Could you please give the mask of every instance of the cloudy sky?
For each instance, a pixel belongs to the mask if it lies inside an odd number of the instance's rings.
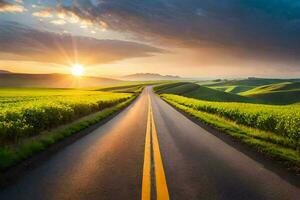
[[[0,69],[29,73],[69,73],[71,64],[79,63],[85,66],[87,75],[110,76],[117,76],[141,72],[149,72],[178,75],[190,77],[245,77],[249,76],[272,77],[300,77],[300,0],[150,0],[10,0],[0,0]]]

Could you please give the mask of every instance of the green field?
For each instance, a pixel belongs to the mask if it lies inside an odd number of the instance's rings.
[[[300,82],[296,80],[268,79],[264,80],[246,79],[247,80],[211,81],[202,85],[198,82],[158,81],[136,82],[111,86],[81,89],[56,89],[34,88],[0,88],[0,169],[6,168],[24,159],[54,143],[95,123],[116,112],[130,103],[142,90],[147,85],[155,85],[154,89],[165,101],[212,126],[273,157],[282,161],[294,169],[300,169],[300,133]]]
[[[1,109],[0,114],[0,137],[1,141],[14,141],[20,138],[38,134],[42,131],[47,130],[62,124],[65,124],[88,114],[113,106],[126,100],[131,97],[131,94],[92,91],[72,90],[55,90],[51,89],[49,90],[27,89],[1,89],[0,104]]]
[[[173,83],[165,85],[163,85],[155,87],[156,92],[160,94],[162,93],[173,94],[181,95],[187,97],[204,100],[210,101],[214,101],[223,102],[221,101],[230,102],[249,102],[254,103],[258,101],[257,99],[242,96],[235,94],[229,93],[203,86],[201,86],[195,83],[183,82],[179,82],[181,83]]]
[[[300,101],[300,79],[273,79],[251,78],[240,80],[230,80],[214,82],[206,82],[205,86],[213,89],[228,93],[230,93],[249,98],[254,99],[259,103],[272,104],[283,105],[297,103]],[[196,84],[204,85],[201,82]]]
[[[182,105],[193,108],[194,109],[213,114],[216,114],[222,117],[226,118],[239,124],[241,124],[262,130],[272,132],[287,138],[294,142],[299,141],[300,137],[300,105],[279,106],[275,105],[265,105],[259,104],[241,103],[213,102],[198,100],[192,98],[188,98],[176,95],[168,94],[161,94],[162,98],[170,100]]]
[[[210,85],[203,86],[193,83],[178,82],[173,84],[161,85],[154,87],[154,90],[166,101],[175,107],[185,112],[195,118],[228,134],[233,137],[267,155],[281,161],[287,166],[292,169],[300,172],[300,95],[298,95],[300,90],[300,83],[291,81],[272,79],[263,80],[259,79],[257,83],[253,80],[224,81]],[[238,83],[243,84],[239,86],[233,85]],[[237,92],[238,90],[245,92]]]
[[[239,80],[213,81],[195,82],[180,82],[163,85],[157,87],[157,93],[164,93],[175,94],[202,100],[224,102],[238,102],[253,103],[284,105],[292,104],[300,102],[300,84],[299,79],[261,79],[249,78],[251,79]]]
[[[298,103],[300,99],[300,83],[298,82],[284,82],[282,83],[278,83],[256,87],[247,91],[239,93],[239,95],[255,98],[260,99],[263,101],[268,102],[274,104],[289,104]]]
[[[300,82],[281,82],[283,83],[278,83],[266,85],[261,86],[253,88],[253,89],[246,91],[242,93],[239,94],[243,95],[254,95],[264,93],[274,92],[285,91],[296,91],[300,90]]]
[[[290,82],[300,82],[300,79],[276,79],[258,78],[250,78],[246,79],[228,80],[213,82],[210,84],[207,85],[212,86],[234,86],[232,85],[239,86],[250,86],[255,87],[272,84],[280,83],[289,81]]]
[[[43,149],[57,141],[63,138],[79,131],[114,113],[130,103],[135,97],[136,93],[129,93],[113,92],[108,89],[105,91],[69,89],[18,88],[0,88],[0,169],[5,168]],[[56,129],[65,125],[68,128],[58,131]],[[86,116],[93,116],[82,121]],[[142,86],[137,86],[140,92]]]
[[[249,86],[237,85],[233,85],[229,86],[208,86],[209,88],[218,90],[229,93],[238,94],[242,92],[250,90],[254,88],[253,86]]]

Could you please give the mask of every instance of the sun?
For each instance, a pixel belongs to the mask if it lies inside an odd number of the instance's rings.
[[[82,76],[84,73],[84,67],[80,64],[74,64],[73,66],[72,64],[71,71],[72,69],[72,74],[75,76]]]

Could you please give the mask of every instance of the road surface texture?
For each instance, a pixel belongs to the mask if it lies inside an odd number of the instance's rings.
[[[140,199],[159,199],[163,200],[172,199],[190,200],[195,199],[251,199],[255,200],[266,199],[300,199],[300,190],[296,187],[268,169],[262,164],[245,155],[194,123],[156,96],[148,86],[134,103],[114,118],[99,128],[55,154],[35,168],[29,171],[23,176],[1,190],[0,195],[1,200],[9,199],[50,200],[70,199],[75,200],[84,199],[88,200],[101,199],[131,200]]]

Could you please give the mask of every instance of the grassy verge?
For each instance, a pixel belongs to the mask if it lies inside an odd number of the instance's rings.
[[[279,138],[274,135],[278,135],[287,139],[286,141],[290,143],[289,145],[299,150],[300,144],[300,109],[299,105],[280,106],[276,105],[272,105],[252,104],[248,103],[226,102],[217,102],[205,101],[186,97],[177,95],[167,94],[162,94],[162,98],[169,99],[172,101],[191,108],[195,110],[201,111],[219,116],[235,122],[242,125],[273,133],[274,137]]]
[[[37,137],[26,139],[21,142],[17,145],[13,145],[0,148],[0,171],[3,171],[32,156],[37,153],[42,151],[46,149],[50,146],[62,140],[67,137],[79,132],[95,124],[116,113],[130,104],[137,96],[132,96],[131,98],[125,101],[114,106],[103,110],[81,119],[68,125],[66,125],[61,128],[50,131],[44,134],[42,134]]]
[[[250,146],[256,150],[272,158],[277,160],[290,170],[300,173],[300,153],[292,147],[290,142],[287,138],[281,137],[272,133],[263,131],[256,129],[251,128],[243,125],[240,125],[234,122],[219,116],[201,111],[182,105],[171,100],[163,97],[163,99],[176,108],[183,111],[194,118],[201,121],[206,124],[224,133],[229,135],[245,144]]]

